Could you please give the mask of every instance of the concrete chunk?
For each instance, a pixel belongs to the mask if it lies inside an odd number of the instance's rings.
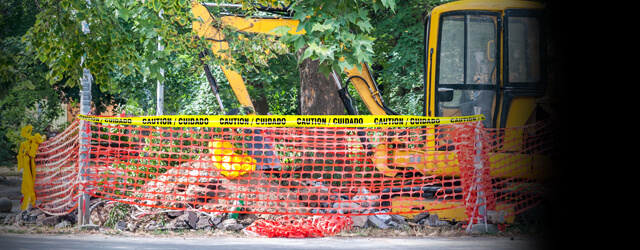
[[[59,229],[64,228],[70,226],[69,222],[65,220],[62,221],[54,226],[56,227],[54,228]]]
[[[379,219],[385,223],[388,223],[391,219],[392,217],[390,215],[384,214],[376,214],[375,216],[379,218]]]
[[[114,227],[115,230],[124,231],[126,229],[127,223],[124,221],[118,221]]]
[[[196,224],[196,229],[211,229],[211,225],[212,226],[208,216],[206,215],[199,215],[198,218],[198,220]]]
[[[431,215],[430,214],[429,212],[422,212],[412,218],[413,222],[418,223],[423,219],[427,218]]]
[[[218,226],[219,229],[224,230],[233,230],[238,231],[236,230],[241,230],[245,227],[241,224],[238,224],[236,220],[234,219],[227,219],[221,222]]]
[[[189,226],[191,229],[195,229],[197,226],[198,217],[196,213],[192,211],[188,211],[187,216],[187,222]]]
[[[379,218],[379,217],[375,215],[371,215],[369,216],[367,221],[369,225],[379,228],[384,229],[390,228],[389,227],[388,225],[384,223],[384,221]]]
[[[363,228],[366,226],[368,219],[369,216],[353,216],[351,217],[353,222],[352,226],[355,227]]]

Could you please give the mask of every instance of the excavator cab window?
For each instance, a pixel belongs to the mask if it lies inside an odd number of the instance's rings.
[[[545,95],[545,53],[542,11],[530,9],[509,9],[502,11],[457,10],[440,14],[437,34],[430,32],[428,39],[437,39],[437,48],[431,56],[435,58],[435,65],[430,67],[428,74],[435,74],[435,84],[431,90],[435,92],[434,115],[444,117],[477,115],[482,113],[485,117],[484,126],[490,128],[514,126],[520,126],[535,116],[535,98]]]
[[[543,35],[540,31],[541,26],[539,17],[533,14],[525,15],[532,12],[512,11],[508,11],[505,19],[506,30],[505,28],[506,39],[505,50],[507,51],[505,59],[505,69],[507,77],[505,81],[505,86],[509,86],[525,88],[541,88],[543,72],[541,69],[542,55],[542,47],[541,36]]]
[[[485,127],[493,127],[496,101],[498,94],[499,86],[496,79],[498,44],[498,13],[490,12],[466,11],[464,12],[453,12],[442,16],[439,41],[438,63],[439,67],[436,73],[436,88],[438,92],[437,116],[464,116],[482,114],[487,118],[484,122]]]

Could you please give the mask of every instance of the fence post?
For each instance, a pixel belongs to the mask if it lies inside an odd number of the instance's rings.
[[[487,205],[490,201],[486,200],[491,196],[490,192],[491,184],[489,166],[486,157],[488,157],[484,151],[486,146],[483,143],[483,128],[481,120],[469,124],[469,129],[471,133],[467,137],[470,141],[468,154],[470,166],[468,166],[467,171],[470,171],[471,183],[469,193],[467,197],[467,204],[473,204],[473,210],[469,215],[469,223],[465,231],[477,231],[482,230],[478,227],[474,227],[474,225],[483,226],[485,232],[489,231],[487,223]]]
[[[80,121],[79,132],[80,137],[79,150],[79,174],[78,179],[80,183],[79,187],[78,210],[78,215],[77,222],[78,226],[83,227],[91,224],[90,215],[90,196],[86,191],[87,187],[84,184],[87,178],[85,174],[89,171],[88,161],[90,157],[89,149],[90,147],[89,122],[85,121]],[[80,81],[81,86],[80,95],[80,114],[85,115],[89,115],[91,111],[91,88],[92,78],[90,70],[86,68],[83,68],[83,75]],[[87,23],[83,20],[82,25],[82,29],[85,34],[89,32],[89,28]],[[84,56],[81,61],[82,65],[84,61]]]
[[[157,108],[156,115],[160,116],[164,115],[164,82],[159,80],[157,82],[157,97],[156,95],[157,101]],[[161,36],[158,36],[158,51],[163,51],[165,47],[161,44],[162,38]],[[165,69],[161,68],[159,70],[162,77],[164,77],[164,70]],[[160,18],[163,19],[163,11],[161,8],[159,15]]]

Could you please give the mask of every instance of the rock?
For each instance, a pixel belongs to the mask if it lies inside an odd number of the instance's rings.
[[[192,229],[196,229],[197,225],[196,226],[198,219],[197,213],[196,215],[195,212],[191,211],[188,211],[187,216],[187,222],[190,228]]]
[[[397,222],[390,220],[392,221],[387,222],[387,225],[390,227],[395,228],[399,227],[398,223],[395,223]]]
[[[47,217],[45,213],[38,215],[35,221],[36,225],[41,226],[54,226],[62,221],[61,216],[55,216]]]
[[[168,212],[167,211],[167,216],[172,219],[184,214],[185,211],[183,210],[173,210]]]
[[[36,217],[35,220],[37,226],[41,226],[43,225],[43,221],[47,218],[45,214],[41,214],[37,215],[30,215],[29,218],[34,217]]]
[[[259,219],[259,217],[255,214],[240,214],[237,220],[238,223],[245,225],[249,225],[253,223],[255,221]]]
[[[29,210],[29,214],[32,216],[38,216],[42,214],[44,214],[44,212],[42,210],[38,209],[34,209],[30,211]]]
[[[391,216],[391,221],[389,222],[394,222],[396,225],[396,227],[402,227],[410,225],[408,224],[403,216],[397,214],[393,214],[389,216]]]
[[[136,232],[134,231],[138,228],[136,224],[134,223],[127,223],[127,227],[126,225],[127,230],[131,231],[132,232]]]
[[[0,200],[0,212],[4,213],[8,213],[11,212],[13,206],[11,200],[6,197],[1,197]]]
[[[436,227],[440,227],[447,226],[451,225],[446,221],[442,221],[438,219],[438,215],[437,214],[433,214],[429,216],[425,223],[426,224],[427,222],[429,226]]]
[[[184,213],[184,214],[179,216],[173,220],[169,222],[166,226],[167,229],[174,229],[189,228],[189,213]]]
[[[385,223],[387,223],[391,220],[391,216],[386,214],[376,214],[375,216]]]
[[[422,212],[412,218],[413,222],[418,223],[423,219],[428,218],[430,214],[429,212]]]
[[[54,226],[57,230],[58,229],[64,228],[70,226],[70,223],[68,221],[64,220]]]
[[[26,210],[23,210],[18,213],[12,218],[12,222],[16,225],[22,225],[24,223],[24,219],[23,215],[26,214]]]
[[[449,222],[440,220],[438,221],[437,221],[435,225],[438,227],[443,227],[452,225]]]
[[[367,223],[372,226],[383,229],[386,229],[390,227],[382,221],[378,216],[374,215],[371,215],[366,218],[368,218]]]
[[[186,222],[182,220],[174,219],[166,224],[165,227],[165,228],[170,230],[179,229],[188,229],[189,227],[187,223]],[[159,228],[158,226],[157,228]]]
[[[351,218],[353,222],[352,226],[355,227],[363,228],[367,225],[367,221],[369,216],[352,216]]]
[[[159,229],[159,225],[154,221],[151,221],[146,225],[145,230],[154,230]]]
[[[202,229],[207,230],[212,228],[212,224],[210,221],[209,216],[205,215],[199,215],[198,218],[195,228],[195,229],[204,230]]]
[[[188,213],[185,213],[181,215],[176,218],[175,219],[175,220],[188,221],[189,215]]]
[[[427,221],[424,223],[428,223],[428,225],[433,227],[437,226],[437,222],[440,220],[438,220],[438,216],[437,214],[433,214],[429,216]]]
[[[238,224],[236,220],[234,219],[227,219],[223,221],[217,226],[222,230],[234,230],[236,231],[241,230],[245,227],[241,224]]]
[[[221,216],[216,216],[210,219],[211,224],[216,226],[220,224],[223,220]]]
[[[127,224],[125,221],[118,221],[114,226],[114,230],[122,231],[126,230]]]

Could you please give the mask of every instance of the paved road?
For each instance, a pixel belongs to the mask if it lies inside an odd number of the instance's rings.
[[[513,239],[502,237],[450,238],[354,238],[336,237],[297,239],[271,238],[234,238],[230,237],[190,238],[175,237],[171,238],[128,237],[97,235],[45,235],[23,234],[0,234],[0,249],[88,249],[92,250],[105,249],[187,249],[191,250],[202,249],[250,249],[254,250],[293,249],[320,249],[324,250],[337,249],[400,249],[404,250],[413,249],[431,249],[435,250],[452,249],[494,250],[507,249],[525,250],[530,249],[543,249],[541,242],[535,239],[519,238]]]

